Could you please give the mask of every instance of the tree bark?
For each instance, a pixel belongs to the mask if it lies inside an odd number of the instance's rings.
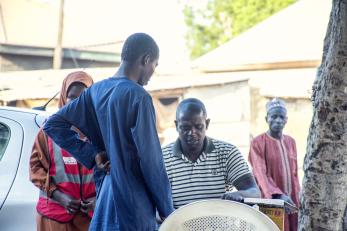
[[[304,163],[304,171],[303,188],[301,194],[301,205],[299,217],[299,230],[304,231],[336,231],[347,230],[344,221],[347,202],[347,5],[347,0],[333,0],[331,13],[326,36],[324,41],[323,54],[321,65],[318,69],[316,79],[313,88],[312,102],[313,104],[313,116],[309,133],[308,138],[307,150]]]

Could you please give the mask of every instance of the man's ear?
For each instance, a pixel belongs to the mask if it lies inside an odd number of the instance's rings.
[[[146,55],[144,55],[142,61],[142,65],[147,66],[145,65],[149,64],[150,60],[150,55],[148,54]]]
[[[208,128],[210,123],[210,119],[206,119],[206,131]]]
[[[177,120],[174,120],[175,125],[176,129],[177,131],[178,129],[178,124]]]

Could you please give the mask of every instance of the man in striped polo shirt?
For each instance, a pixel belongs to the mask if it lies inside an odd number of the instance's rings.
[[[198,200],[218,198],[240,201],[245,197],[260,197],[260,192],[252,174],[245,160],[239,151],[234,145],[205,136],[210,121],[207,117],[205,106],[200,100],[194,98],[190,98],[182,101],[177,108],[175,124],[179,136],[176,142],[170,144],[163,148],[163,152],[166,169],[171,184],[174,207],[177,208],[184,205]],[[239,191],[228,191],[234,187]]]

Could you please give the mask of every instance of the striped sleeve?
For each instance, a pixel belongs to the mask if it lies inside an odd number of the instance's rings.
[[[230,147],[230,151],[227,153],[226,160],[227,181],[228,184],[233,184],[237,179],[246,174],[251,173],[251,172],[247,163],[243,156],[240,152],[235,146],[231,145]]]
[[[171,155],[173,144],[173,143],[170,144],[164,147],[162,147],[162,150],[164,161],[167,174],[170,181],[171,183],[172,176],[171,172],[170,168],[171,170],[172,160]]]

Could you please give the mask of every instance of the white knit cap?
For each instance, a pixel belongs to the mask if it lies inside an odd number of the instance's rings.
[[[266,104],[266,110],[268,113],[271,109],[279,107],[285,109],[286,111],[286,107],[284,101],[278,98],[275,98],[273,99]]]

